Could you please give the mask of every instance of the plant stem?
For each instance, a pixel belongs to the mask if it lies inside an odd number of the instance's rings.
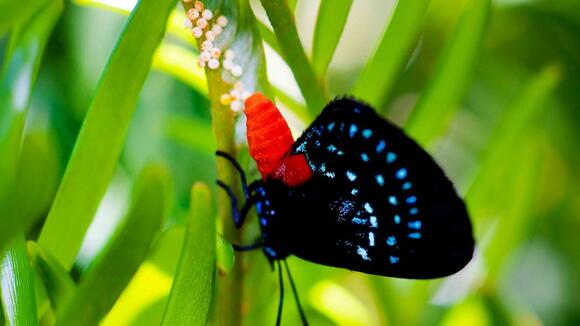
[[[285,60],[292,71],[300,89],[311,112],[316,113],[320,112],[323,108],[327,101],[327,94],[320,81],[317,77],[306,55],[299,38],[295,23],[294,17],[286,1],[282,0],[262,0],[261,2],[273,27]]]

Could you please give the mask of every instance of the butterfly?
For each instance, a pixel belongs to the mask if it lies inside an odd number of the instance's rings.
[[[286,122],[273,103],[258,92],[246,100],[247,134],[250,153],[256,162],[262,178],[248,185],[242,169],[234,159],[225,153],[217,151],[218,155],[229,160],[241,174],[246,203],[240,209],[230,187],[218,180],[219,185],[230,194],[235,225],[239,227],[252,207],[256,208],[261,230],[261,240],[253,245],[235,248],[242,250],[261,248],[271,264],[277,263],[282,287],[282,269],[281,260],[285,264],[300,311],[303,323],[307,323],[298,300],[298,296],[285,259],[290,254],[314,263],[366,273],[400,278],[421,279],[437,278],[457,273],[471,260],[474,249],[472,230],[466,206],[443,171],[426,151],[396,126],[381,117],[369,106],[355,99],[345,97],[332,100],[297,140],[293,140]],[[282,298],[276,323],[280,323]]]

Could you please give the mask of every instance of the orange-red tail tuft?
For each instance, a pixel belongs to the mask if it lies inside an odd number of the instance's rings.
[[[277,108],[270,100],[260,93],[255,93],[246,100],[244,112],[247,118],[247,136],[250,154],[256,162],[259,170],[264,180],[267,176],[271,176],[274,171],[280,164],[281,160],[290,149],[294,141],[289,128],[285,120]]]

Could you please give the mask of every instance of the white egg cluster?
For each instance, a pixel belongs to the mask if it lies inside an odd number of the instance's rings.
[[[238,81],[234,85],[234,86],[229,93],[225,93],[221,95],[220,99],[220,103],[224,106],[229,106],[235,112],[240,112],[244,107],[243,101],[244,101],[252,94],[245,90],[242,83]]]
[[[201,50],[198,61],[198,65],[202,68],[206,67],[212,70],[218,69],[222,65],[223,69],[231,74],[234,78],[239,79],[243,73],[243,67],[234,63],[235,53],[232,49],[228,49],[222,54],[222,50],[214,45],[215,39],[221,34],[228,23],[228,18],[222,15],[215,18],[213,13],[210,9],[204,8],[204,4],[200,1],[195,1],[192,7],[187,10],[187,18],[185,22],[185,27],[191,30],[193,36],[201,42]],[[223,94],[220,98],[220,103],[225,106],[229,106],[233,111],[238,112],[243,109],[243,101],[252,94],[245,91],[242,83],[238,81],[234,85],[230,92]],[[182,0],[186,4],[193,2],[193,0]]]

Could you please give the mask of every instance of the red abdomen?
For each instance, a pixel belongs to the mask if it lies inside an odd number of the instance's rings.
[[[260,93],[255,93],[245,101],[245,108],[244,112],[247,118],[247,136],[250,154],[256,162],[263,179],[271,178],[274,179],[280,179],[290,186],[295,186],[301,184],[311,177],[312,172],[305,159],[304,155],[287,155],[291,148],[294,142],[288,125],[279,111],[271,101]]]

